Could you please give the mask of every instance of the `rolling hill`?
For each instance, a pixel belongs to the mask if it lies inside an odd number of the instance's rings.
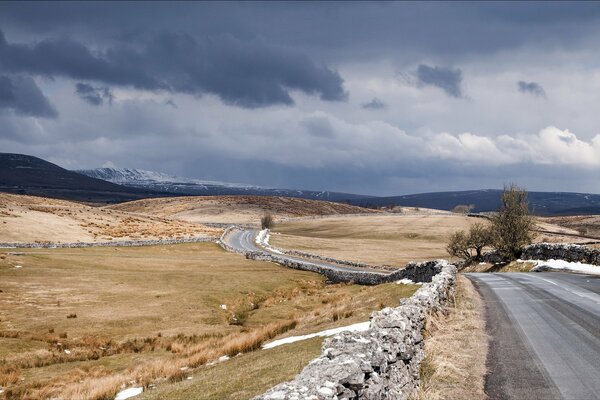
[[[335,192],[272,188],[245,184],[210,181],[174,176],[158,172],[137,169],[117,168],[96,168],[98,169],[79,170],[75,172],[114,183],[154,191],[164,192],[179,195],[221,196],[226,195],[271,196],[278,196],[330,201],[344,201],[354,199],[366,199],[371,197],[369,196]]]
[[[157,192],[146,189],[133,188],[124,186],[87,176],[62,168],[57,165],[33,156],[9,153],[0,153],[0,192],[34,195],[81,201],[110,203],[159,196]]]
[[[390,205],[419,207],[446,210],[451,210],[459,204],[474,205],[473,212],[487,212],[497,210],[500,205],[500,196],[503,190],[490,189],[484,190],[437,192],[387,197],[382,197],[359,200],[350,200],[351,204],[362,206],[386,206]],[[600,214],[600,195],[594,194],[563,192],[529,192],[529,203],[531,211],[535,214],[543,216],[558,215]]]

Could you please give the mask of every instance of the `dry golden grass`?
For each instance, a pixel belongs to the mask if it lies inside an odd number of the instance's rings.
[[[180,197],[138,200],[109,207],[114,210],[148,214],[197,223],[209,222],[223,223],[259,224],[262,216],[268,211],[276,221],[286,218],[309,216],[366,213],[378,213],[376,211],[338,203],[294,198],[255,196],[211,196],[209,197]]]
[[[321,353],[321,345],[323,338],[316,338],[298,342],[268,350],[249,353],[233,358],[228,361],[204,367],[191,376],[192,379],[177,383],[158,386],[156,390],[145,391],[138,400],[156,400],[160,399],[181,400],[193,399],[200,400],[220,399],[237,400],[245,400],[262,393],[269,388],[281,382],[290,380],[303,369],[306,364]]]
[[[375,264],[383,264],[401,266],[410,261],[428,260],[438,258],[449,258],[445,248],[450,234],[459,229],[465,229],[478,220],[461,215],[424,213],[415,215],[385,214],[370,216],[334,217],[311,220],[291,221],[276,225],[270,243],[283,248],[296,249],[331,257]]]
[[[540,234],[550,237],[548,241],[563,241],[576,243],[582,241],[588,241],[591,239],[600,239],[600,215],[583,215],[581,216],[574,216],[552,217],[538,218],[538,226],[543,230],[558,233],[555,235],[547,235],[545,232]],[[560,237],[560,233],[566,233],[580,235],[585,237],[584,239],[580,239],[564,236]],[[555,240],[553,236],[559,236]]]
[[[221,231],[198,224],[156,216],[135,214],[114,210],[104,207],[93,207],[79,203],[31,196],[7,194],[0,193],[0,242],[94,242],[116,240],[137,240],[165,238],[177,238],[211,236],[218,236]]]
[[[259,349],[263,343],[277,336],[301,334],[366,320],[371,312],[385,306],[398,304],[398,298],[412,295],[417,286],[391,284],[374,287],[341,284],[325,285],[323,277],[312,273],[283,268],[274,264],[252,261],[225,251],[211,242],[168,246],[151,246],[132,248],[40,249],[22,251],[0,251],[0,365],[17,368],[0,370],[0,381],[7,382],[5,396],[12,398],[109,398],[124,383],[135,381],[139,384],[180,380],[197,368],[224,355],[234,355]],[[232,324],[233,315],[245,315],[241,321]],[[75,313],[78,318],[65,318]]]
[[[421,366],[421,388],[415,399],[422,400],[442,400],[485,399],[484,385],[485,381],[488,341],[485,328],[484,310],[482,300],[473,285],[466,277],[459,275],[457,279],[457,285],[454,301],[449,307],[447,315],[435,315],[428,318],[425,346],[426,357]]]

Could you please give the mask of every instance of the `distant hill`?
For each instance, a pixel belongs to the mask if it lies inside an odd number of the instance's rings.
[[[363,206],[387,206],[393,204],[399,206],[407,206],[451,210],[457,205],[463,204],[474,205],[473,212],[485,212],[498,210],[500,203],[501,190],[491,189],[485,190],[438,192],[386,197],[381,197],[359,200],[350,200],[351,204]],[[600,195],[596,194],[561,192],[529,192],[529,202],[531,211],[537,215],[566,215],[589,214],[600,214]]]
[[[127,187],[102,180],[89,177],[60,167],[54,164],[36,157],[22,154],[0,153],[0,191],[10,193],[36,195],[72,200],[94,202],[105,202],[110,203],[159,196],[160,194],[153,191]]]
[[[138,169],[116,168],[99,168],[74,171],[94,178],[101,179],[118,184],[155,191],[170,193],[178,195],[198,195],[205,196],[240,195],[278,196],[330,201],[342,201],[356,199],[366,199],[371,197],[367,196],[326,191],[318,191],[270,188],[253,185],[202,180],[168,175],[163,173]]]

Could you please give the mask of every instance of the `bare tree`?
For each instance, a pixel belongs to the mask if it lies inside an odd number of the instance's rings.
[[[267,213],[261,217],[261,225],[262,229],[269,229],[273,226],[274,222],[272,215],[269,213]]]
[[[467,232],[462,230],[456,232],[451,235],[446,249],[450,255],[461,258],[466,260],[471,259],[480,260],[481,258],[483,249],[488,246],[492,245],[493,241],[493,237],[491,229],[489,225],[481,223],[474,223]]]
[[[494,247],[498,250],[500,254],[509,259],[515,259],[519,257],[522,251],[523,247],[531,243],[534,237],[532,230],[535,222],[529,211],[526,191],[514,185],[510,185],[505,187],[501,197],[501,206],[497,213],[491,217],[494,238]]]

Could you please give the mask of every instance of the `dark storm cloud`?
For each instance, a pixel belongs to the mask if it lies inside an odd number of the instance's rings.
[[[89,84],[80,82],[76,84],[76,93],[80,98],[84,100],[90,104],[97,106],[103,105],[105,101],[109,104],[112,104],[114,97],[112,93],[108,87],[95,87]]]
[[[591,2],[451,2],[295,2],[149,2],[142,6],[132,2],[31,2],[1,2],[0,7],[0,26],[12,27],[17,30],[39,33],[76,31],[96,42],[118,39],[127,42],[148,32],[165,31],[185,32],[201,36],[228,33],[240,38],[265,38],[268,42],[297,47],[337,59],[362,57],[384,52],[389,55],[430,54],[452,58],[475,52],[487,54],[528,43],[543,46],[550,44],[576,45],[582,36],[595,34],[591,28],[600,17],[600,4]]]
[[[11,109],[18,114],[29,115],[38,117],[55,118],[58,114],[32,78],[25,76],[14,76],[0,75],[0,109]]]
[[[381,100],[377,98],[373,98],[372,100],[362,105],[362,108],[367,109],[373,110],[377,110],[385,108],[387,106]]]
[[[535,82],[530,82],[520,81],[516,84],[518,85],[518,90],[523,93],[528,93],[533,95],[536,97],[541,97],[545,98],[546,94],[544,88],[539,84]]]
[[[93,52],[84,45],[68,38],[46,39],[31,45],[9,44],[0,30],[0,69],[8,72],[34,74],[51,77],[56,76],[98,81],[114,85],[127,85],[146,90],[164,90],[195,95],[210,93],[218,96],[226,103],[249,108],[262,107],[277,104],[294,104],[288,90],[299,90],[308,94],[319,95],[322,100],[331,101],[346,100],[347,94],[343,88],[343,80],[337,72],[314,62],[304,54],[284,48],[270,45],[260,40],[242,41],[230,36],[209,37],[198,40],[188,35],[165,33],[155,36],[138,48],[128,45],[113,46],[101,52]]]
[[[440,88],[450,96],[458,98],[462,97],[463,95],[461,87],[462,79],[462,71],[459,69],[455,69],[435,66],[433,67],[423,64],[422,64],[417,67],[416,75],[419,85],[426,86],[434,86]]]

